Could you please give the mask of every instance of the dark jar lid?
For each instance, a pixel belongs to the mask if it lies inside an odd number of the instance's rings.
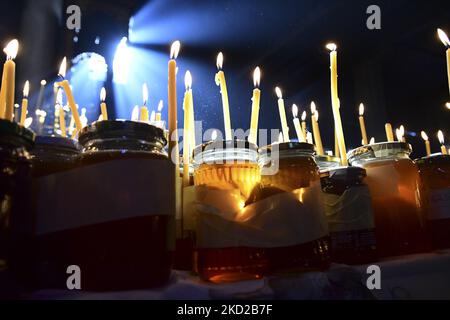
[[[65,151],[73,153],[79,153],[81,149],[79,143],[75,140],[68,138],[57,136],[36,136],[35,144],[35,148],[39,147],[48,148],[56,148]]]
[[[450,164],[450,155],[436,154],[434,155],[433,155],[417,159],[414,161],[420,166],[433,165]]]
[[[31,149],[33,147],[35,139],[35,133],[31,130],[24,127],[14,122],[4,119],[0,119],[0,145],[9,145],[17,147],[22,146],[27,149]]]
[[[321,184],[323,192],[330,194],[341,195],[348,189],[355,187],[360,187],[366,184],[362,181],[366,176],[366,169],[359,167],[339,167],[324,171],[321,175]]]
[[[263,147],[260,148],[259,151],[262,154],[268,154],[272,153],[272,149],[274,152],[279,151],[299,151],[314,154],[315,150],[315,146],[312,144],[300,142],[285,142],[283,143],[276,143]]]
[[[97,121],[83,128],[79,135],[78,141],[82,146],[86,146],[90,141],[97,140],[119,139],[126,140],[140,140],[148,143],[159,149],[163,149],[167,142],[166,138],[165,138],[163,129],[157,127],[146,123],[126,120],[110,120],[106,121]]]

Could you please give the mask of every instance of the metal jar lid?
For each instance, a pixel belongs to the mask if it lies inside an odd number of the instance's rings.
[[[380,158],[397,154],[401,153],[405,153],[409,154],[412,152],[412,148],[410,144],[403,142],[381,142],[383,143],[378,143],[357,148],[348,152],[347,156],[350,162],[357,158],[364,158],[369,157],[376,158]]]
[[[315,146],[313,144],[298,142],[285,142],[283,143],[275,143],[271,145],[266,146],[259,149],[259,152],[263,154],[270,154],[274,148],[278,151],[302,151],[314,154],[315,150]]]
[[[35,145],[35,147],[43,146],[44,147],[55,147],[60,149],[64,149],[70,152],[80,152],[80,146],[78,142],[72,139],[59,136],[36,136]]]
[[[240,140],[237,139],[233,140],[218,140],[210,141],[198,146],[194,148],[194,154],[198,154],[202,152],[212,151],[217,150],[221,150],[246,149],[257,152],[258,150],[256,144],[251,143],[245,140]]]
[[[83,128],[80,133],[78,138],[80,145],[86,145],[89,141],[97,139],[133,139],[147,141],[156,145],[158,145],[162,148],[168,143],[164,135],[164,131],[160,128],[146,123],[126,120],[110,120],[106,121],[97,121]]]
[[[7,144],[20,146],[21,144],[27,148],[31,148],[34,144],[35,138],[35,133],[31,130],[24,127],[14,122],[4,119],[0,119],[0,144]]]

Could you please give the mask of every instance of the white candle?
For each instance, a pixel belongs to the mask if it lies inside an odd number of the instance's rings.
[[[299,142],[306,142],[303,134],[301,126],[300,121],[298,118],[298,108],[296,104],[293,104],[292,109],[293,117],[293,121],[297,136]]]
[[[23,126],[25,125],[25,122],[27,114],[28,104],[29,86],[29,82],[28,79],[25,83],[23,91],[23,96],[21,110],[20,124]]]
[[[281,89],[277,86],[275,89],[276,94],[278,98],[279,115],[280,115],[281,126],[284,140],[284,142],[288,142],[290,141],[289,134],[289,128],[287,122],[285,110],[284,100],[283,98]]]
[[[367,145],[368,144],[368,140],[365,123],[364,116],[364,105],[362,102],[359,107],[359,120],[361,133],[362,139],[362,143],[363,145]]]
[[[216,85],[220,86],[220,90],[222,98],[223,112],[224,121],[225,137],[226,140],[231,140],[233,139],[231,131],[230,111],[227,87],[224,73],[222,69],[223,65],[223,55],[220,51],[217,57],[216,64],[218,71],[215,78]]]
[[[321,136],[318,120],[319,120],[319,113],[314,102],[311,102],[311,118],[313,130],[314,141],[316,146],[316,150],[318,155],[324,155],[324,151]]]
[[[303,121],[301,122],[302,128],[302,133],[305,140],[307,140],[307,132],[306,121],[307,115],[306,111],[303,111],[301,119]]]

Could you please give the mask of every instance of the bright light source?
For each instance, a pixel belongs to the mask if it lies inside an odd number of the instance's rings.
[[[113,62],[113,82],[121,84],[126,84],[128,79],[128,73],[130,57],[130,53],[129,49],[127,45],[127,38],[123,37],[119,43],[117,47]]]

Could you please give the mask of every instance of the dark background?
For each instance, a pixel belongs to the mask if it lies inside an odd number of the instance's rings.
[[[127,88],[132,98],[118,100],[116,94],[108,94],[108,104],[111,110],[116,100],[116,114],[130,113],[133,105],[141,102],[139,94],[142,82],[149,81],[152,109],[156,106],[158,98],[166,101],[167,61],[171,41],[179,40],[183,43],[179,58],[179,99],[181,103],[184,71],[188,68],[192,71],[194,79],[195,115],[197,120],[203,120],[203,130],[210,127],[223,128],[219,88],[214,85],[215,61],[218,51],[223,51],[225,58],[224,68],[228,83],[233,128],[245,128],[249,127],[253,68],[258,65],[262,68],[262,97],[260,119],[260,128],[280,128],[274,88],[277,84],[282,88],[286,99],[286,110],[290,124],[292,117],[290,110],[292,103],[297,103],[302,111],[314,100],[320,110],[320,123],[325,146],[330,150],[334,146],[329,86],[329,57],[324,45],[331,41],[338,43],[339,59],[339,91],[341,102],[341,111],[348,148],[356,147],[361,141],[357,116],[359,102],[366,104],[366,122],[369,138],[373,136],[378,141],[385,141],[384,122],[391,122],[395,128],[404,124],[408,132],[407,139],[416,150],[414,156],[423,156],[424,148],[419,132],[424,129],[431,138],[433,151],[438,152],[437,129],[443,129],[448,143],[450,139],[450,110],[445,108],[445,102],[450,101],[446,71],[445,48],[436,36],[436,28],[440,27],[450,35],[450,1],[407,1],[399,0],[367,1],[328,0],[304,1],[174,1],[170,0],[144,1],[126,0],[92,1],[34,0],[30,1],[5,1],[0,12],[0,42],[5,45],[13,36],[19,39],[21,47],[17,60],[17,102],[25,79],[30,79],[33,89],[37,89],[40,80],[44,78],[50,82],[55,78],[61,58],[65,55],[71,57],[83,51],[95,51],[105,56],[107,63],[111,64],[115,47],[122,36],[128,36],[128,19],[134,16],[131,28],[130,45],[149,52],[148,60],[155,56]],[[82,26],[77,44],[72,41],[75,33],[65,27],[65,8],[71,4],[79,4],[82,9]],[[372,4],[380,5],[382,15],[382,29],[373,31],[366,29],[366,8]],[[95,120],[99,112],[97,100],[87,105],[90,122]],[[117,88],[111,84],[111,67],[106,87],[109,93]],[[95,36],[102,36],[100,45],[92,45]],[[179,102],[179,119],[182,124],[182,110]]]

